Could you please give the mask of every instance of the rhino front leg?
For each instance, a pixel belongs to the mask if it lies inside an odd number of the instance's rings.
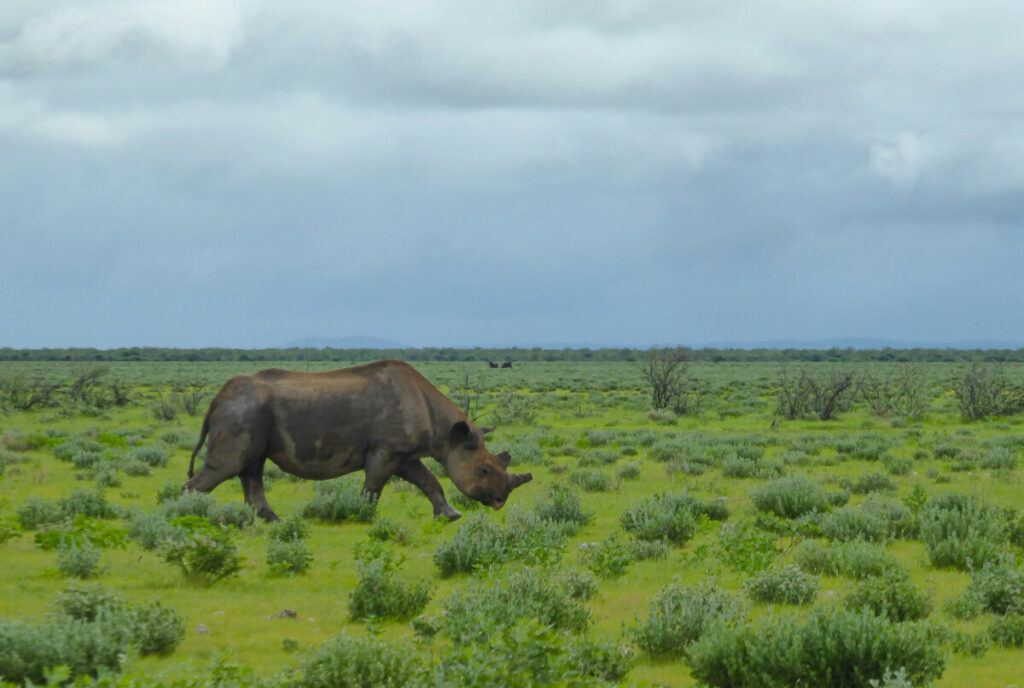
[[[452,507],[447,501],[442,487],[437,479],[424,464],[420,459],[403,462],[395,474],[419,488],[432,504],[435,518],[443,516],[450,520],[456,520],[463,515]]]

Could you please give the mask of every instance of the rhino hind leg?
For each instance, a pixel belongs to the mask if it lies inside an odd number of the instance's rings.
[[[266,459],[262,459],[238,475],[242,485],[245,502],[252,508],[260,518],[267,522],[273,522],[281,520],[271,508],[266,499],[263,481],[263,471]]]
[[[461,518],[462,514],[451,506],[447,501],[442,487],[437,479],[419,459],[404,462],[396,471],[397,475],[419,488],[432,504],[435,518],[444,517],[451,521]]]

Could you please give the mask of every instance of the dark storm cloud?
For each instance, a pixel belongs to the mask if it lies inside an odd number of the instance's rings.
[[[27,0],[8,3],[0,14],[0,302],[7,346],[274,345],[309,336],[376,335],[412,345],[571,342],[637,345],[856,336],[925,341],[1023,340],[1024,329],[1005,316],[1024,281],[1009,257],[1020,255],[1024,95],[1012,85],[1024,66],[1014,29],[1024,11],[1009,2],[969,12],[957,3],[824,3],[797,9],[789,3],[564,2],[494,3],[473,10],[456,3],[324,3],[104,1],[43,5]]]

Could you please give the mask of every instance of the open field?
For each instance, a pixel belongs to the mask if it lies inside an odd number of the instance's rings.
[[[376,522],[326,523],[307,516],[309,570],[284,575],[266,563],[273,534],[266,524],[244,522],[227,532],[242,560],[239,572],[213,582],[187,576],[166,558],[166,546],[143,547],[139,533],[170,516],[208,400],[229,376],[273,366],[265,362],[147,363],[0,363],[0,376],[11,395],[0,421],[0,605],[0,617],[42,625],[55,611],[55,599],[70,585],[81,586],[57,551],[36,546],[38,533],[57,532],[78,543],[125,531],[121,545],[101,548],[100,572],[91,578],[128,604],[143,606],[158,600],[184,617],[184,638],[170,653],[128,657],[123,674],[169,682],[206,674],[225,658],[267,680],[303,663],[339,632],[395,644],[427,664],[457,666],[450,645],[481,647],[471,664],[515,656],[513,645],[547,647],[548,663],[569,662],[563,650],[584,644],[602,648],[582,666],[632,665],[618,684],[694,686],[692,645],[657,651],[651,605],[667,587],[712,586],[736,610],[721,626],[770,637],[772,624],[866,606],[904,643],[918,637],[932,656],[921,664],[920,684],[995,688],[1024,683],[1024,630],[1012,631],[1024,611],[1024,576],[1017,561],[1024,538],[1021,474],[1022,415],[1001,415],[966,421],[956,389],[969,369],[964,364],[914,364],[917,406],[907,415],[895,386],[907,367],[896,363],[691,363],[685,373],[698,409],[687,415],[652,409],[650,389],[637,363],[518,362],[508,371],[479,362],[421,362],[415,367],[485,425],[497,425],[487,448],[512,452],[514,472],[532,471],[535,480],[515,491],[498,513],[460,499],[449,480],[441,479],[451,502],[466,515],[455,523],[433,522],[429,502],[411,486],[393,478],[376,506]],[[496,599],[509,579],[551,586],[569,574],[578,590],[596,582],[595,595],[555,590],[552,603],[573,602],[583,621],[542,620],[556,628],[548,634],[522,623],[503,635],[500,625],[533,614],[525,601],[507,606],[488,639],[468,641],[457,600]],[[841,374],[892,388],[893,407],[878,416],[863,393],[847,390],[830,421],[804,411],[791,420],[779,414],[779,388],[801,376],[825,381]],[[367,568],[383,560],[384,579],[425,585],[430,601],[409,619],[351,619],[360,572],[357,549]],[[445,575],[443,553],[468,544],[458,534],[469,527],[503,540],[506,548],[470,571]],[[303,514],[317,494],[317,484],[276,473],[267,481],[270,505],[283,517]],[[71,521],[83,493],[99,494],[112,511]],[[53,384],[48,401],[21,411],[9,401],[48,381]],[[240,503],[241,485],[232,480],[213,491],[216,505]],[[1021,368],[986,369],[1012,389],[1021,384]],[[568,526],[575,501],[590,520],[575,529]],[[341,362],[281,365],[318,371],[342,366]],[[614,685],[585,675],[569,685]],[[716,648],[702,636],[704,658]],[[77,393],[72,382],[94,376]]]

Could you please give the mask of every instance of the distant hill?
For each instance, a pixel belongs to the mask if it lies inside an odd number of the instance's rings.
[[[403,344],[390,340],[368,336],[353,336],[336,338],[322,337],[307,337],[290,342],[283,348],[315,348],[320,349],[324,348],[343,349],[400,349],[407,348]]]

